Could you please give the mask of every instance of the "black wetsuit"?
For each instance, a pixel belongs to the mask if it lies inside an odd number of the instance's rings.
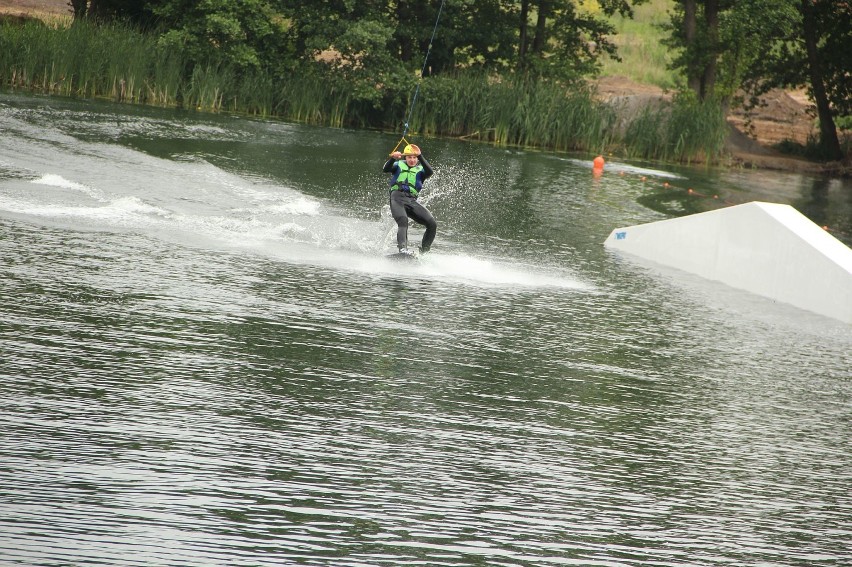
[[[429,250],[435,238],[437,228],[437,224],[431,213],[421,204],[417,200],[417,195],[403,189],[392,187],[389,198],[391,213],[398,227],[397,234],[397,245],[400,250],[407,249],[408,218],[412,219],[426,228],[421,245],[421,251],[425,252]],[[418,173],[418,190],[422,188],[422,182],[433,174],[433,169],[422,155],[417,158],[424,169]],[[399,173],[399,169],[396,165],[397,161],[391,158],[384,165],[383,172],[395,174],[391,182],[392,184]]]

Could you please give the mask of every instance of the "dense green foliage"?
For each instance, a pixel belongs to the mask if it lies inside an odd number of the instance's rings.
[[[413,120],[424,134],[461,136],[489,141],[501,145],[513,145],[529,147],[543,147],[559,150],[582,149],[592,151],[600,151],[618,141],[614,129],[616,114],[608,105],[595,101],[590,91],[579,87],[567,91],[556,83],[543,81],[494,79],[481,72],[470,72],[451,77],[437,77],[424,81],[421,93],[424,102],[416,107]]]
[[[339,72],[344,70],[357,80],[360,70],[375,80],[393,79],[401,67],[409,72],[419,70],[422,54],[427,50],[438,13],[442,13],[441,33],[436,36],[425,75],[438,74],[476,67],[492,72],[516,72],[534,76],[573,81],[600,67],[600,57],[616,54],[609,36],[614,30],[607,17],[615,13],[630,14],[632,4],[646,0],[592,0],[597,10],[579,10],[574,0],[256,0],[72,0],[79,18],[89,17],[101,20],[119,18],[156,30],[165,45],[182,49],[191,63],[199,62],[215,50],[224,61],[239,67],[258,67],[271,71],[288,70],[295,64],[329,60],[322,54],[335,53]]]
[[[849,61],[838,55],[849,42],[848,4],[819,0],[678,0],[669,42],[677,48],[674,63],[686,79],[659,78],[662,84],[688,84],[697,96],[679,96],[673,104],[649,110],[628,125],[617,124],[614,109],[595,100],[583,81],[616,54],[613,21],[628,22],[633,8],[645,0],[475,0],[72,0],[76,16],[74,25],[53,29],[39,25],[5,26],[0,37],[0,80],[2,84],[73,96],[108,97],[118,100],[218,111],[233,111],[329,125],[399,129],[411,110],[413,133],[470,137],[501,144],[598,151],[622,148],[633,156],[668,159],[719,158],[725,133],[724,113],[742,86],[790,85],[814,79],[812,59],[800,30],[803,15],[810,15],[817,34],[815,47],[825,60],[821,74],[830,116],[849,111]],[[440,11],[440,32],[430,41]],[[420,93],[417,106],[411,107],[413,92]]]
[[[211,50],[215,50],[217,59],[239,70],[274,69],[282,57],[293,57],[287,53],[285,35],[286,27],[274,9],[264,0],[172,0],[149,5],[161,28],[160,45],[170,50],[180,51],[191,63],[207,61]]]

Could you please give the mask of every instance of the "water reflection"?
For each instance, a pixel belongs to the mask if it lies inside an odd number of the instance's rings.
[[[852,186],[847,180],[833,179],[826,177],[816,177],[812,180],[809,192],[803,191],[802,196],[791,204],[801,212],[817,224],[827,228],[831,234],[848,245],[852,245],[852,222],[849,217],[852,213]]]

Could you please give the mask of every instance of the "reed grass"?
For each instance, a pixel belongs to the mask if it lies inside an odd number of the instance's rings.
[[[606,105],[595,100],[587,89],[571,88],[547,81],[532,82],[519,79],[491,77],[483,74],[467,73],[448,77],[437,77],[424,80],[413,121],[420,126],[420,132],[425,135],[444,135],[476,138],[502,146],[543,147],[559,151],[578,150],[599,150],[609,141],[615,117],[614,112]]]
[[[181,54],[171,51],[164,52],[157,50],[157,56],[151,65],[149,75],[145,80],[145,96],[144,101],[152,105],[165,106],[173,104],[180,99],[183,82],[183,75],[185,63]]]
[[[0,24],[0,83],[13,87],[66,96],[108,98],[137,103],[172,105],[176,103],[178,92],[177,85],[184,63],[177,54],[164,52],[158,48],[155,37],[142,33],[127,25],[116,23],[96,26],[86,21],[52,27],[33,21],[21,25],[5,23]]]
[[[698,101],[692,96],[678,96],[669,104],[646,108],[627,125],[623,143],[624,150],[629,157],[682,162],[698,161],[711,162],[716,160],[722,155],[728,130],[721,104],[716,100]]]
[[[105,98],[125,102],[189,108],[204,111],[245,113],[331,127],[370,127],[396,130],[407,115],[416,83],[411,77],[393,78],[378,86],[381,101],[357,98],[355,88],[342,77],[307,66],[281,77],[259,71],[240,70],[217,59],[191,63],[181,53],[159,47],[155,37],[121,24],[94,25],[85,21],[52,28],[35,22],[22,25],[0,24],[0,85],[72,97]],[[625,127],[618,127],[618,110],[594,98],[586,87],[468,71],[457,74],[423,78],[411,120],[411,134],[476,139],[497,145],[599,153],[616,148],[633,157],[680,161],[696,159],[713,160],[720,157],[726,130],[720,107],[679,99],[669,107],[647,109]]]
[[[277,98],[275,91],[275,84],[268,76],[257,74],[249,74],[243,76],[238,80],[233,93],[230,97],[226,109],[233,112],[240,112],[265,117],[273,116]]]
[[[321,102],[325,94],[325,84],[319,76],[308,75],[297,79],[293,77],[284,81],[279,93],[279,98],[276,106],[278,115],[297,122],[318,125],[323,124],[323,114]]]

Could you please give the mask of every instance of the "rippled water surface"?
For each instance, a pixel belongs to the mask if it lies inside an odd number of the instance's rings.
[[[848,325],[681,274],[653,270],[607,253],[602,244],[611,229],[719,206],[677,190],[650,191],[648,177],[742,202],[754,198],[792,203],[821,223],[852,227],[852,190],[840,182],[781,175],[650,169],[611,160],[603,177],[593,178],[586,159],[433,140],[421,144],[436,170],[424,198],[440,224],[434,253],[416,265],[386,261],[393,239],[381,166],[396,136],[0,94],[0,565],[18,565],[649,566],[674,565],[852,565],[852,411],[852,330]]]

